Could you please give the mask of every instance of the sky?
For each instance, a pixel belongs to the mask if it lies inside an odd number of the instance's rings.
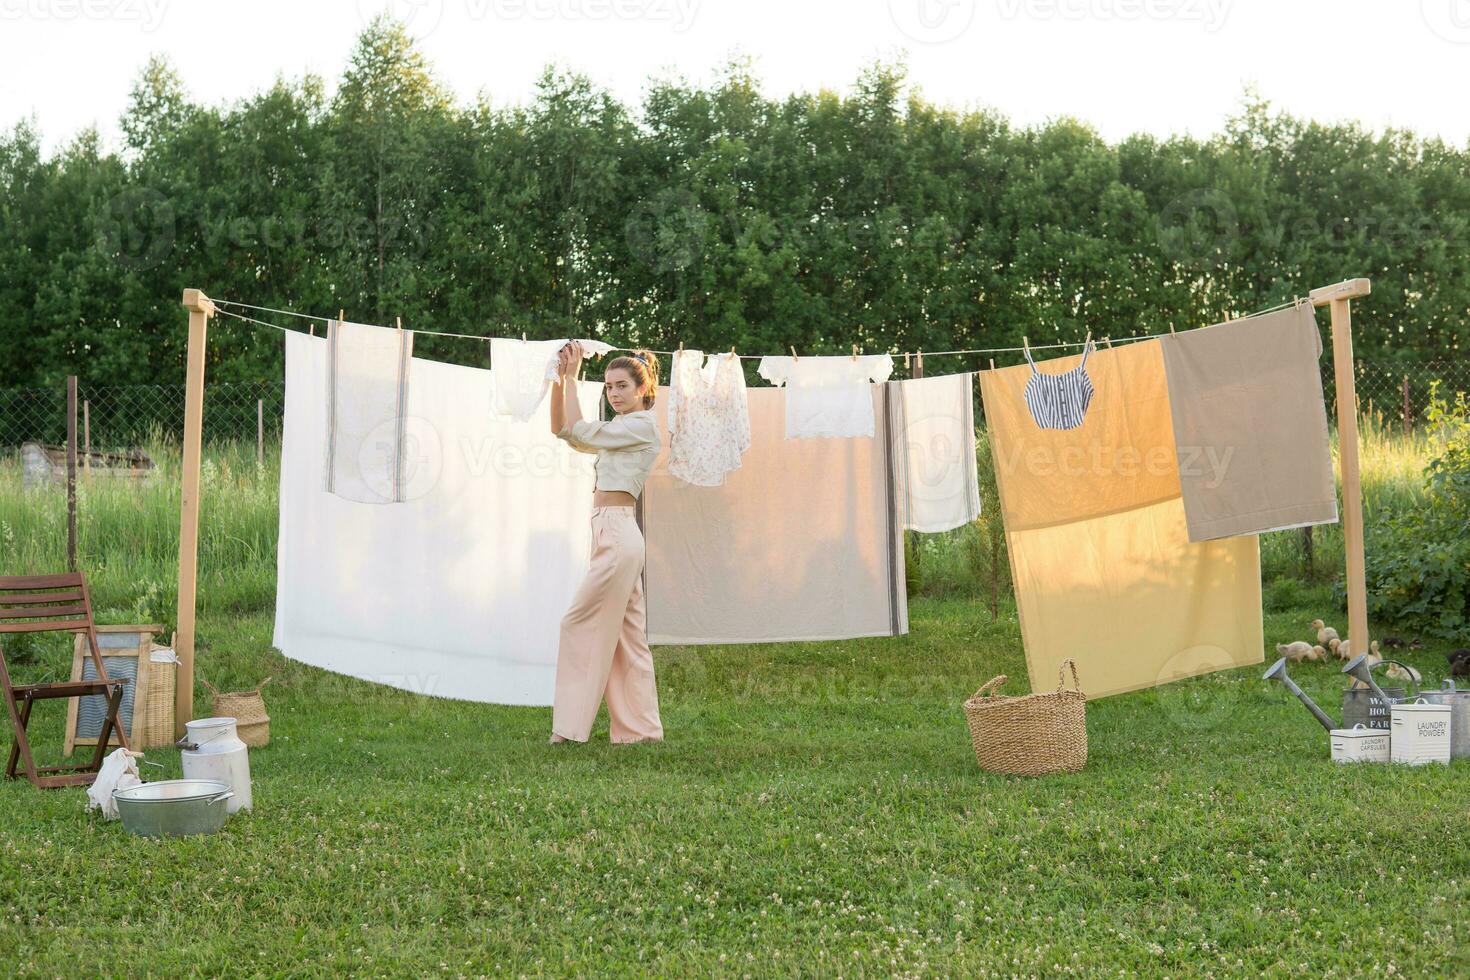
[[[385,7],[405,21],[440,79],[466,103],[482,93],[499,105],[526,102],[547,63],[579,71],[635,106],[654,76],[708,84],[732,57],[748,57],[767,96],[823,89],[847,92],[863,68],[877,60],[904,60],[911,85],[932,103],[997,109],[1022,126],[1066,115],[1084,120],[1113,142],[1136,132],[1205,136],[1221,129],[1251,88],[1281,110],[1326,122],[1355,120],[1376,131],[1392,125],[1464,145],[1470,141],[1470,0],[731,0],[103,0],[0,0],[0,126],[34,115],[49,153],[91,124],[114,146],[130,88],[150,54],[166,55],[194,99],[215,105],[257,93],[281,76],[319,75],[334,89],[361,28]]]

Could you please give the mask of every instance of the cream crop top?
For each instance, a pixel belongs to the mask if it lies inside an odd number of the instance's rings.
[[[576,451],[597,454],[595,490],[625,490],[637,498],[662,447],[662,441],[653,410],[646,409],[625,413],[607,421],[581,419],[556,434]]]

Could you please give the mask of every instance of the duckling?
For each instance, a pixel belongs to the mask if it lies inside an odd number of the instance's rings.
[[[1470,649],[1462,648],[1451,651],[1446,655],[1451,667],[1450,675],[1456,677],[1465,676],[1470,676]]]
[[[1330,642],[1339,638],[1339,634],[1334,628],[1326,626],[1322,619],[1315,619],[1310,623],[1311,628],[1317,630],[1317,643],[1323,645],[1330,645]]]
[[[1342,640],[1334,636],[1327,641],[1327,646],[1335,657],[1340,660],[1346,660],[1350,659],[1350,645],[1348,641]]]
[[[1327,658],[1329,652],[1320,645],[1312,645],[1311,652],[1306,659],[1315,662],[1324,662]]]
[[[1279,655],[1294,663],[1312,658],[1313,646],[1303,641],[1295,641],[1288,644],[1277,644],[1276,649]]]
[[[1383,660],[1379,652],[1379,645],[1377,640],[1372,640],[1369,646],[1369,651],[1365,659],[1365,666],[1370,670]],[[1339,656],[1346,660],[1351,660],[1350,639],[1341,642],[1339,646]],[[1366,689],[1369,685],[1355,678],[1351,685],[1351,689]]]
[[[1385,673],[1390,678],[1402,681],[1410,681],[1417,686],[1422,684],[1422,676],[1417,669],[1409,665],[1401,666],[1396,662],[1390,664]]]

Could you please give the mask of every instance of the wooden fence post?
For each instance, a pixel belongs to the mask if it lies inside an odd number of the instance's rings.
[[[67,412],[66,475],[67,507],[67,553],[68,569],[74,573],[77,569],[77,518],[76,495],[77,458],[77,376],[69,375],[66,382]]]
[[[175,734],[183,736],[185,723],[192,719],[194,677],[198,531],[203,403],[207,320],[214,312],[214,304],[199,289],[184,289],[182,303],[189,313],[184,428],[182,455],[177,624],[175,652],[179,660],[176,685]]]
[[[1361,277],[1311,291],[1310,298],[1315,306],[1330,305],[1338,423],[1339,454],[1342,488],[1344,543],[1346,559],[1346,589],[1348,604],[1349,634],[1354,652],[1367,652],[1370,648],[1370,635],[1368,630],[1362,501],[1359,461],[1359,447],[1350,301],[1370,294],[1370,280]]]

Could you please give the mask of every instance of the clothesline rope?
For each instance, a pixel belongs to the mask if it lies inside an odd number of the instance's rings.
[[[941,351],[918,351],[891,353],[891,357],[927,356],[931,357],[976,354],[993,354],[1081,347],[1087,344],[1087,340],[1012,347],[982,348]],[[294,332],[287,328],[228,310],[220,308],[221,304],[321,322],[325,325],[330,322],[330,318],[222,299],[211,299],[216,306],[216,311],[243,321],[283,332]],[[416,333],[432,336],[474,340],[488,342],[491,337],[432,330],[415,330]],[[1234,319],[1244,319],[1283,309],[1305,301],[1305,297],[1296,297],[1285,302]],[[1125,343],[1165,336],[1161,333],[1139,334],[1118,338],[1103,338],[1109,343]],[[676,351],[641,348],[657,354],[672,356]],[[736,355],[741,359],[761,359],[768,355]],[[628,348],[613,347],[614,350],[633,350]]]

